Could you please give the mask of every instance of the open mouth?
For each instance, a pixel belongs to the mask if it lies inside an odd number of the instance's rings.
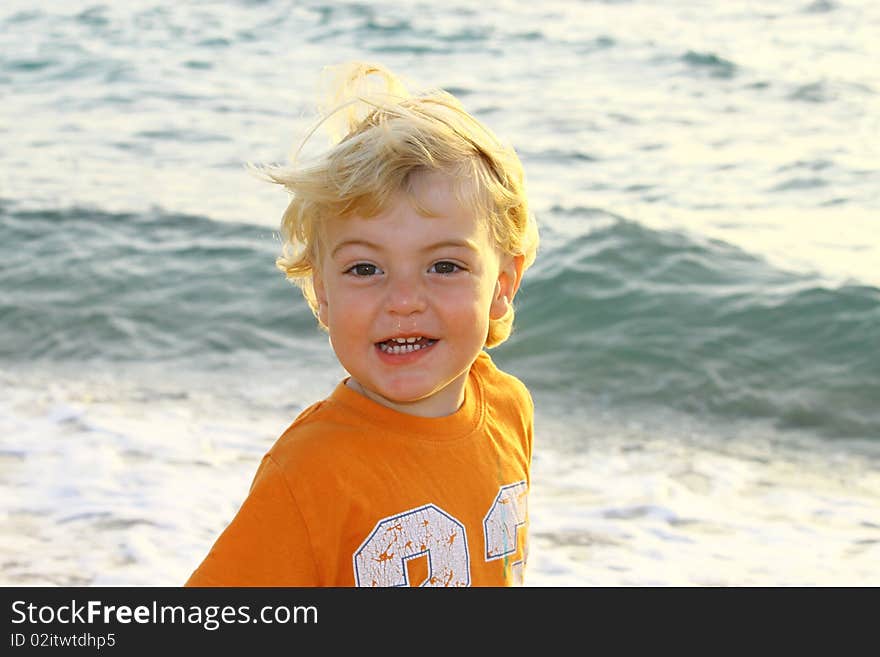
[[[378,348],[384,353],[393,354],[402,354],[411,353],[431,346],[439,340],[419,336],[409,337],[393,338],[377,343]]]

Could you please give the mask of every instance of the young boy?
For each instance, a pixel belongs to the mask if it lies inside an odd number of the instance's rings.
[[[537,230],[528,210],[521,165],[514,151],[503,145],[450,95],[437,91],[411,97],[389,70],[356,63],[343,71],[339,106],[330,116],[346,115],[347,134],[323,156],[307,165],[268,169],[267,178],[286,187],[292,198],[281,223],[286,246],[278,264],[301,288],[348,374],[327,399],[306,408],[265,455],[242,507],[186,584],[196,586],[497,586],[521,583],[527,550],[527,500],[533,429],[533,404],[522,382],[498,370],[484,350],[507,340],[513,322],[513,299],[537,249]],[[375,79],[385,84],[384,92],[357,93]]]

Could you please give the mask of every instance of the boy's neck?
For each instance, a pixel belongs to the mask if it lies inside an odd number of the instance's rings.
[[[426,398],[408,402],[394,402],[364,387],[351,376],[344,382],[347,387],[385,407],[409,415],[428,418],[452,415],[460,409],[464,402],[468,373],[467,371],[444,388]]]

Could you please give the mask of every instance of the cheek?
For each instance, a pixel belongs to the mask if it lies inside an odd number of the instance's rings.
[[[466,287],[455,289],[451,288],[438,290],[434,296],[436,309],[450,321],[463,322],[467,325],[480,324],[488,321],[489,308],[492,296],[492,290],[476,283]]]
[[[328,324],[331,334],[347,335],[356,334],[364,335],[365,327],[370,325],[374,315],[373,309],[375,304],[371,301],[370,295],[363,290],[352,291],[341,288],[328,288],[327,305]]]

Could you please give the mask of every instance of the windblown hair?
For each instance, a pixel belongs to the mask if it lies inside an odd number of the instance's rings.
[[[438,89],[412,96],[400,79],[382,66],[356,63],[337,68],[335,88],[330,109],[304,139],[289,166],[262,167],[259,171],[267,180],[284,186],[292,197],[280,223],[284,250],[275,263],[300,288],[317,318],[318,306],[313,285],[313,273],[320,264],[323,221],[331,217],[372,217],[384,211],[400,193],[405,193],[418,211],[428,217],[433,213],[415,194],[414,178],[421,173],[439,172],[451,179],[457,202],[487,223],[493,241],[501,253],[524,256],[524,272],[534,261],[538,244],[538,230],[528,208],[522,164],[512,147],[502,144],[490,130],[468,113],[453,95]],[[298,159],[306,142],[319,126],[342,123],[332,147],[319,157],[302,164]],[[514,313],[511,304],[509,312],[500,320],[491,320],[485,345],[492,348],[506,340],[511,332]]]

